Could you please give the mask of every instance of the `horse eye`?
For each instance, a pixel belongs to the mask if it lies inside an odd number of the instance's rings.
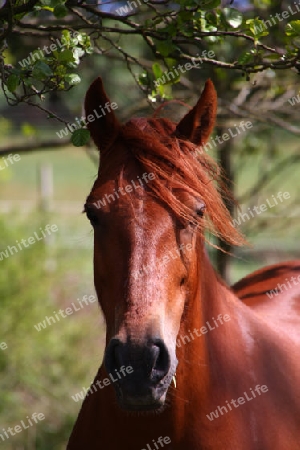
[[[203,204],[201,207],[197,208],[196,212],[197,216],[202,218],[204,215],[204,213],[206,208]]]
[[[194,221],[189,222],[189,226],[193,228],[195,228],[196,227],[198,223],[197,219],[200,218],[201,218],[205,215],[204,214],[206,208],[204,204],[202,203],[198,205],[197,206],[195,209]]]
[[[87,217],[93,227],[99,224],[99,220],[95,212],[91,209],[86,208],[85,211]]]
[[[87,218],[88,218],[90,222],[93,227],[97,225],[98,225],[98,219],[96,215],[94,214],[89,213],[88,215],[87,213]]]

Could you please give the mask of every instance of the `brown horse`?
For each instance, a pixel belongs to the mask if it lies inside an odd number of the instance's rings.
[[[85,103],[88,126],[94,141],[101,152],[101,162],[97,178],[86,202],[85,211],[94,229],[94,279],[100,305],[105,317],[107,326],[104,361],[86,397],[68,444],[68,450],[213,450],[300,450],[300,261],[292,262],[263,269],[247,277],[230,289],[216,274],[206,254],[204,232],[208,228],[231,244],[242,245],[245,241],[232,224],[232,220],[221,199],[221,194],[225,195],[219,168],[201,148],[206,143],[213,128],[217,106],[217,96],[212,82],[208,81],[198,103],[177,125],[166,119],[134,119],[123,125],[118,122],[103,88],[101,80],[97,79],[88,90]]]

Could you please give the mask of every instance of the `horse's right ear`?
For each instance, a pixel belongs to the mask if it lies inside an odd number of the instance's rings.
[[[213,129],[215,121],[217,109],[217,93],[211,80],[210,79],[206,81],[205,87],[200,98],[194,108],[189,111],[177,125],[175,134],[178,136],[189,140],[198,146],[204,145],[207,141]]]
[[[87,126],[96,145],[101,152],[108,148],[116,138],[119,132],[121,126],[116,117],[113,110],[117,108],[117,103],[111,103],[104,90],[102,80],[99,76],[91,85],[86,93],[85,102],[85,110]]]

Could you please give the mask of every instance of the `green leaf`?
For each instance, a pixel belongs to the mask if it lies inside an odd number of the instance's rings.
[[[160,85],[158,88],[159,93],[161,97],[167,99],[171,99],[172,97],[172,91],[171,86],[167,85]]]
[[[221,3],[221,0],[195,0],[195,3],[198,4],[201,10],[210,10],[219,7]]]
[[[148,96],[148,97],[152,102],[156,102],[157,100],[157,96],[159,96],[161,98],[167,99],[171,99],[172,97],[172,90],[171,86],[163,85],[158,85],[160,86],[156,86],[154,90],[152,90],[151,95]]]
[[[157,51],[164,57],[166,57],[170,55],[176,48],[172,41],[168,40],[163,40],[165,41],[158,41],[156,44]]]
[[[273,61],[277,61],[282,60],[282,56],[279,54],[269,54],[264,56],[264,60],[272,62]]]
[[[90,133],[87,129],[81,128],[76,130],[72,133],[71,142],[72,142],[74,146],[79,147],[86,145],[90,138]]]
[[[183,36],[190,37],[194,36],[194,30],[190,29],[190,28],[189,24],[184,30],[184,27],[182,27],[181,32],[183,35]]]
[[[209,25],[216,27],[218,26],[219,20],[218,15],[213,11],[209,11],[205,13],[205,19]]]
[[[63,44],[68,45],[69,45],[71,41],[71,37],[70,32],[69,30],[63,30],[62,33],[62,40]]]
[[[162,69],[159,63],[154,63],[152,67],[153,72],[155,80],[158,82],[154,84],[157,84],[156,88],[157,88],[160,95],[165,94],[165,90],[163,88],[161,93],[160,90],[160,86],[167,85],[172,85],[176,83],[180,80],[180,74],[174,65],[171,68],[170,65],[169,65],[173,60],[176,64],[176,60],[169,59],[166,61],[168,65],[168,70],[164,71]]]
[[[168,68],[170,68],[179,63],[178,62],[176,59],[172,58],[165,58],[165,62]]]
[[[34,78],[41,80],[42,80],[49,77],[53,75],[53,73],[49,65],[42,61],[37,61],[34,65],[32,74]]]
[[[71,85],[76,85],[80,83],[81,82],[81,78],[76,74],[72,73],[74,74],[70,74],[66,75],[65,80]]]
[[[239,28],[243,21],[243,17],[241,13],[237,10],[233,8],[224,8],[223,11],[226,21],[232,28]]]
[[[252,54],[249,52],[244,52],[239,58],[237,62],[242,65],[249,63],[254,59]]]
[[[32,79],[30,78],[25,77],[27,78],[23,78],[23,80],[22,80],[25,85],[29,87],[33,86],[32,85]]]
[[[285,32],[287,36],[299,36],[300,34],[300,20],[296,20],[292,21],[287,24]]]
[[[16,75],[15,74],[11,74],[8,78],[6,83],[7,87],[10,92],[14,92],[17,88],[20,82],[20,78]]]
[[[178,83],[180,80],[180,71],[179,73],[177,69],[176,71],[176,67],[173,68],[165,72],[166,74],[165,78],[167,78],[164,83],[166,85],[172,85]]]
[[[156,79],[160,78],[163,74],[163,71],[159,63],[157,62],[152,65],[152,69],[155,79]]]
[[[67,49],[62,51],[57,54],[57,59],[61,62],[73,62],[75,61],[72,50]]]
[[[169,36],[171,37],[176,36],[177,32],[177,25],[175,23],[171,23],[167,25],[164,29],[164,30],[168,35]],[[151,26],[150,24],[149,28]]]
[[[246,22],[246,23],[249,27],[248,28],[252,35],[258,39],[259,38],[265,36],[266,36],[270,33],[266,30],[266,26],[262,20],[256,18],[254,19],[248,19]]]
[[[66,75],[67,71],[67,68],[63,65],[61,64],[56,67],[55,74],[59,76],[61,78],[62,78]]]
[[[56,18],[61,18],[65,17],[68,13],[68,9],[63,5],[59,5],[55,7],[53,12]]]

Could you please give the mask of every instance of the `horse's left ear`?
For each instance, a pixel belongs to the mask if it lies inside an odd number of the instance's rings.
[[[116,138],[119,132],[121,126],[114,113],[113,109],[116,109],[117,105],[116,103],[111,103],[105,92],[101,78],[99,76],[91,85],[86,93],[85,102],[85,107],[86,119],[88,124],[87,126],[96,145],[101,152],[108,148]]]
[[[209,78],[206,82],[205,87],[199,100],[192,110],[188,112],[178,124],[176,128],[176,136],[187,139],[199,146],[205,144],[209,137],[213,129],[217,110],[217,94],[214,86],[211,80]]]

